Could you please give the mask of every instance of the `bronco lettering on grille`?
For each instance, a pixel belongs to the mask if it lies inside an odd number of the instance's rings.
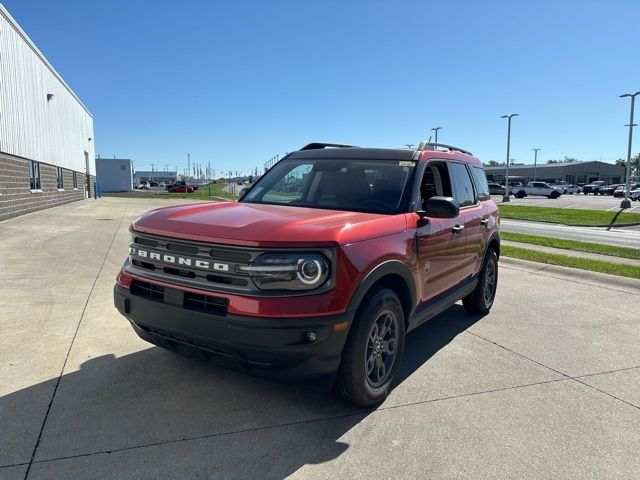
[[[140,258],[160,261],[166,263],[175,264],[181,266],[192,266],[196,268],[227,272],[229,271],[229,265],[222,263],[205,260],[183,257],[145,250],[130,246],[130,253]]]

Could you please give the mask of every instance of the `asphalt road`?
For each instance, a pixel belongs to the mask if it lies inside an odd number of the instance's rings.
[[[204,478],[219,479],[436,478],[532,478],[637,479],[640,466],[640,322],[636,300],[640,282],[622,284],[604,276],[563,274],[561,268],[535,264],[535,268],[502,261],[496,304],[486,317],[468,316],[458,304],[408,336],[399,382],[386,402],[374,410],[357,410],[332,396],[249,377],[162,350],[140,340],[112,305],[113,280],[127,252],[129,222],[144,211],[180,200],[106,198],[75,203],[0,222],[0,417],[0,480],[29,479],[89,479]]]
[[[622,228],[610,228],[612,229],[589,227],[574,227],[549,223],[541,223],[507,219],[501,219],[501,227],[504,231],[534,235],[538,235],[580,241],[593,242],[626,247],[640,248],[640,230],[628,227]]]

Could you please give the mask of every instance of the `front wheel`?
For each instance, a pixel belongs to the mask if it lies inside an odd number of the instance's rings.
[[[490,310],[494,301],[497,288],[498,276],[498,258],[496,252],[491,248],[487,253],[480,273],[478,277],[478,284],[472,293],[463,298],[463,306],[468,313],[477,314],[487,314]]]
[[[387,396],[400,364],[404,347],[405,331],[405,324],[403,310],[397,295],[389,289],[379,288],[369,294],[358,309],[353,326],[344,349],[340,368],[337,379],[337,388],[344,398],[360,407],[369,407],[383,401]]]

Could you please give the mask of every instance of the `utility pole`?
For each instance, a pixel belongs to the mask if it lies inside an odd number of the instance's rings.
[[[406,147],[410,149],[415,145],[413,144],[405,144]]]
[[[631,203],[629,198],[630,182],[631,153],[632,149],[632,141],[633,127],[636,126],[633,122],[634,118],[634,112],[635,96],[640,95],[640,91],[633,94],[628,93],[626,94],[620,95],[620,98],[629,97],[631,98],[631,103],[629,127],[628,148],[625,179],[625,195],[624,199],[621,203],[620,208],[626,209],[631,207]]]
[[[187,156],[188,154],[188,165],[187,170],[189,173],[189,175],[191,171],[190,160],[190,155],[188,152]]]
[[[510,202],[509,189],[509,176],[510,154],[510,143],[511,121],[512,117],[520,115],[514,112],[514,114],[506,115],[501,116],[501,118],[508,118],[508,126],[507,149],[506,163],[505,180],[505,193],[503,197],[503,202]]]
[[[438,143],[438,130],[442,129],[442,127],[435,127],[430,129],[435,132],[435,143]]]
[[[536,181],[536,175],[537,159],[538,151],[542,149],[538,148],[534,148],[532,149],[535,153],[534,160],[534,168],[533,181]]]

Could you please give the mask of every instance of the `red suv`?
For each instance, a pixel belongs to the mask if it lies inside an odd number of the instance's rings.
[[[382,149],[315,143],[287,155],[256,182],[237,202],[207,203],[165,207],[144,214],[132,223],[129,256],[118,276],[114,291],[114,303],[140,337],[161,347],[235,365],[249,373],[296,381],[328,377],[336,381],[340,392],[358,406],[371,406],[385,399],[401,362],[405,334],[461,299],[468,313],[487,314],[493,303],[497,285],[500,242],[498,209],[490,197],[482,163],[468,152],[452,146],[422,142],[418,149]]]

